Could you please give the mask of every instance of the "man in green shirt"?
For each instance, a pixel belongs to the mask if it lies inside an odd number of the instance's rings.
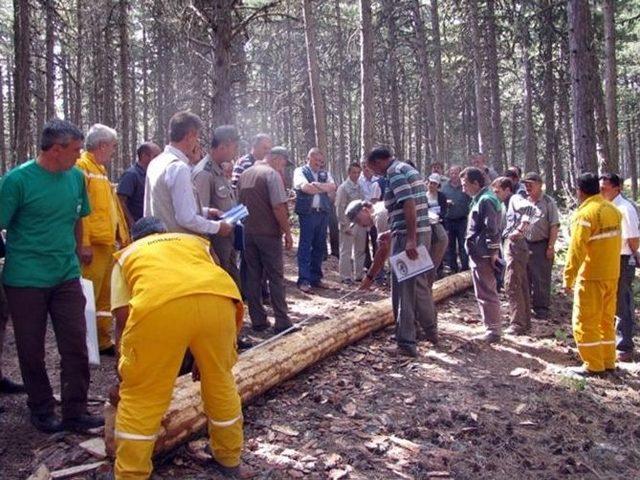
[[[7,174],[0,185],[0,227],[7,230],[6,256],[3,280],[13,324],[21,371],[27,393],[32,423],[38,430],[49,433],[65,429],[79,431],[100,426],[105,422],[101,417],[89,415],[87,411],[87,395],[89,384],[89,371],[86,341],[86,326],[84,316],[85,301],[80,283],[80,268],[76,250],[82,234],[80,218],[89,214],[90,210],[83,174],[73,166],[79,155],[83,137],[81,131],[71,123],[55,119],[44,126],[38,158],[22,164]],[[61,359],[61,379],[62,423],[54,413],[55,402],[45,365],[45,338],[48,313],[51,318]]]

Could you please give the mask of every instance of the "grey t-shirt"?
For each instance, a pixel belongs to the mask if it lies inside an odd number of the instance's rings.
[[[552,197],[542,194],[539,200],[535,203],[529,196],[528,199],[536,208],[536,215],[532,220],[532,222],[525,234],[527,241],[532,242],[536,242],[545,240],[549,238],[550,230],[551,226],[559,225],[559,213],[555,202]]]

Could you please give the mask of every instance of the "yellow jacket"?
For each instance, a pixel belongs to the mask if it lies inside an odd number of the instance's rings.
[[[124,214],[107,175],[105,167],[97,163],[92,153],[84,150],[75,165],[84,172],[86,186],[91,206],[91,212],[89,216],[83,218],[83,235],[82,242],[83,246],[98,245],[115,245],[117,238],[122,246],[127,245],[130,241],[128,229]]]
[[[586,199],[579,207],[572,220],[571,239],[564,271],[564,287],[573,287],[577,277],[587,280],[613,280],[618,278],[620,273],[621,223],[622,217],[618,209],[599,194]]]
[[[171,300],[194,295],[215,295],[236,300],[236,324],[239,331],[243,320],[243,306],[240,293],[234,280],[222,268],[215,264],[209,253],[209,242],[198,236],[182,233],[150,234],[134,242],[126,248],[115,253],[116,264],[112,276],[112,308],[118,308],[127,304],[136,312],[135,318],[146,318],[147,314],[160,308]]]

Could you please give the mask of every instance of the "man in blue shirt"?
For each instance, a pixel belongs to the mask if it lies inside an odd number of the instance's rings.
[[[159,146],[153,142],[145,142],[138,147],[137,152],[138,161],[127,169],[122,175],[118,184],[117,193],[127,220],[129,228],[139,219],[143,217],[144,195],[144,191],[146,174],[146,170],[151,160],[160,154],[161,150]]]

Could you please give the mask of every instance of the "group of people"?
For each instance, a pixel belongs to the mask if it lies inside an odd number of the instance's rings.
[[[68,121],[52,120],[44,126],[38,155],[7,173],[0,184],[0,228],[6,229],[6,255],[2,281],[7,300],[0,307],[0,349],[9,313],[13,323],[24,387],[0,375],[0,392],[26,394],[33,425],[42,432],[84,431],[104,424],[103,418],[86,410],[90,374],[86,344],[85,299],[79,278],[93,282],[100,354],[118,356],[118,383],[110,397],[117,406],[115,478],[147,478],[152,471],[151,456],[161,420],[171,398],[175,378],[190,356],[194,377],[200,380],[209,429],[212,465],[224,474],[237,472],[243,443],[241,405],[231,370],[243,341],[239,336],[246,302],[253,331],[272,329],[276,334],[293,329],[286,302],[283,253],[293,247],[285,173],[290,160],[288,151],[263,134],[255,136],[249,153],[237,159],[240,135],[232,124],[215,127],[205,153],[201,146],[202,120],[185,110],[170,118],[166,147],[145,141],[137,150],[137,162],[125,172],[114,190],[107,171],[118,144],[118,132],[102,124],[93,125],[86,135]],[[551,273],[560,221],[555,201],[544,193],[541,176],[511,167],[501,176],[486,165],[483,155],[474,156],[470,167],[451,166],[445,178],[442,165],[435,164],[426,180],[412,164],[397,160],[389,149],[380,147],[370,151],[362,163],[349,164],[346,180],[337,186],[318,147],[309,150],[305,164],[294,169],[292,183],[299,229],[297,287],[307,295],[324,288],[322,264],[327,255],[327,229],[332,214],[338,219],[341,282],[365,289],[384,278],[388,257],[404,252],[413,261],[426,250],[434,267],[404,280],[391,272],[391,294],[399,353],[416,357],[419,340],[438,344],[437,312],[432,295],[433,282],[441,275],[470,268],[481,315],[487,330],[479,339],[490,344],[500,341],[503,333],[498,288],[503,278],[510,305],[510,335],[528,333],[532,316],[549,317]],[[633,298],[631,289],[639,234],[635,205],[622,196],[619,176],[586,174],[578,178],[579,207],[574,220],[563,285],[575,291],[573,325],[585,375],[616,367],[614,317],[618,319],[618,360],[632,359]],[[55,402],[45,365],[45,335],[48,315],[52,322],[61,359],[61,421],[55,413]],[[229,214],[243,206],[248,214],[238,223]],[[271,303],[274,319],[271,325],[264,303]],[[619,253],[621,262],[606,262]]]

